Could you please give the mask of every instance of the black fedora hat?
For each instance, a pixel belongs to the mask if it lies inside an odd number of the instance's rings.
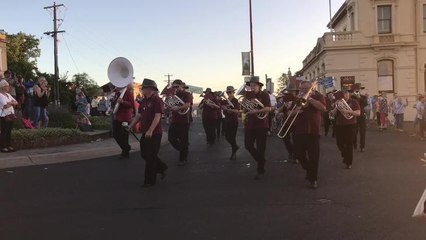
[[[154,91],[158,91],[157,85],[155,81],[150,79],[145,78],[142,83],[142,89],[150,87],[148,88],[152,88],[156,90]]]
[[[356,91],[358,91],[366,88],[364,86],[363,87],[361,83],[355,83],[353,86],[353,90]]]
[[[212,89],[210,88],[206,88],[206,90],[202,93],[208,93],[208,92],[212,93]]]
[[[261,83],[258,76],[253,76],[249,78],[251,79],[247,82],[246,83],[247,86],[250,86],[250,83],[255,83],[262,87],[263,85],[263,83]]]
[[[226,92],[235,92],[235,90],[233,86],[227,86],[226,88]]]

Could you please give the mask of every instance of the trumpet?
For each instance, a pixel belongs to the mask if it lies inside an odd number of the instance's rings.
[[[242,108],[246,110],[247,111],[256,110],[260,110],[264,108],[264,106],[258,99],[254,98],[250,100],[249,100],[243,96],[242,96],[240,97],[239,97],[238,101]],[[270,113],[266,112],[264,112],[256,114],[257,118],[261,119],[265,119],[268,115]]]
[[[304,96],[299,98],[295,101],[295,103],[293,107],[289,112],[288,116],[282,124],[279,131],[278,130],[277,136],[280,138],[285,138],[286,136],[289,132],[291,128],[298,116],[300,112],[300,111],[295,109],[297,108],[295,107],[306,107],[308,106],[308,102],[307,100],[315,90],[318,84],[318,80],[317,80],[313,82],[311,87],[310,88],[306,93],[307,94],[299,93]],[[297,112],[294,114],[292,113],[296,110]],[[289,122],[289,125],[285,128],[288,122]]]
[[[164,102],[167,108],[171,108],[175,106],[179,107],[185,104],[179,97],[175,95],[172,95],[168,97],[164,100]],[[188,113],[190,109],[191,108],[185,108],[187,109],[182,109],[177,112],[181,115],[184,115]]]
[[[208,99],[208,98],[204,100],[204,103],[209,106],[215,108],[220,108],[220,106],[218,106],[215,102],[210,99]]]

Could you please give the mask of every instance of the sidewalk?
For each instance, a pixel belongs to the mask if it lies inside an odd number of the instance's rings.
[[[75,144],[46,148],[21,150],[10,153],[0,153],[0,169],[49,164],[60,163],[84,160],[111,156],[116,155],[118,156],[121,152],[119,147],[113,138],[108,138],[103,140],[99,139],[90,143]],[[131,152],[139,151],[139,143],[130,133],[129,137],[131,148]],[[163,132],[162,145],[167,143],[167,139],[168,137],[167,132]],[[140,138],[140,134],[136,135]]]

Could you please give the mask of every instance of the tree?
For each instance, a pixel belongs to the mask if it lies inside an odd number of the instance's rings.
[[[8,69],[14,73],[22,75],[26,79],[35,78],[35,70],[37,70],[37,59],[40,55],[41,52],[39,48],[39,40],[33,35],[28,35],[24,33],[20,32],[16,34],[7,35],[7,53]]]
[[[279,77],[278,82],[278,87],[277,92],[280,92],[286,88],[288,84],[289,78],[288,74],[284,73],[281,73],[283,74]]]
[[[76,88],[84,88],[89,96],[91,97],[97,95],[98,95],[100,87],[97,84],[93,79],[89,77],[87,73],[80,73],[74,75],[71,81]]]

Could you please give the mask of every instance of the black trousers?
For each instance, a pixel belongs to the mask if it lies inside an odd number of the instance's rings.
[[[234,150],[237,148],[236,137],[236,136],[238,128],[238,122],[224,122],[226,123],[222,126],[225,127],[225,137],[228,143],[231,145],[233,151]]]
[[[351,125],[337,125],[336,128],[336,141],[338,148],[340,151],[343,158],[344,163],[348,165],[352,165],[353,159],[353,141],[356,128],[356,127],[355,123]]]
[[[293,134],[290,129],[290,132],[283,138],[282,139],[289,155],[290,160],[292,160],[294,155],[294,138]]]
[[[222,118],[220,118],[216,120],[216,139],[219,139],[221,135],[221,130]]]
[[[294,134],[294,152],[296,159],[298,159],[305,170],[306,171],[308,180],[312,182],[317,181],[318,177],[319,160],[320,150],[319,142],[320,136],[312,134]]]
[[[222,132],[221,130],[222,136],[225,136],[226,132],[226,125],[225,118],[222,118],[221,123],[222,121]]]
[[[206,139],[208,144],[214,144],[216,139],[216,127],[217,121],[215,120],[210,121],[206,120],[204,120],[202,121],[204,130],[206,135]]]
[[[324,130],[325,136],[327,136],[328,135],[331,123],[332,123],[329,117],[329,112],[331,111],[327,111],[323,113]]]
[[[265,157],[266,145],[267,134],[268,128],[248,129],[246,127],[245,132],[245,147],[257,163],[257,173],[260,174],[264,174],[265,170],[265,161],[266,161]],[[256,148],[255,146],[256,143]]]
[[[0,136],[0,148],[6,148],[11,146],[11,133],[13,125],[13,121],[6,121],[4,117],[1,117],[0,120],[1,128],[0,126],[1,131]]]
[[[129,144],[129,132],[122,126],[122,122],[120,121],[114,120],[113,123],[113,136],[117,143],[120,147],[122,150],[122,152],[129,152],[131,148]]]
[[[145,177],[144,184],[156,184],[156,173],[163,173],[167,169],[167,165],[163,162],[162,162],[158,156],[159,151],[161,143],[162,134],[158,134],[154,135],[150,138],[145,138],[143,133],[143,135],[141,138],[140,146],[140,150],[142,158],[146,161],[145,170]]]
[[[359,132],[359,146],[361,149],[365,148],[365,144],[366,130],[367,125],[366,118],[365,114],[361,115],[362,116],[357,117],[357,122],[354,135],[353,144],[354,148],[357,148],[357,138]]]
[[[186,161],[187,159],[188,153],[189,139],[188,135],[189,129],[189,123],[183,123],[185,124],[177,123],[171,123],[168,134],[168,140],[173,147],[177,150],[179,151],[179,161]]]

